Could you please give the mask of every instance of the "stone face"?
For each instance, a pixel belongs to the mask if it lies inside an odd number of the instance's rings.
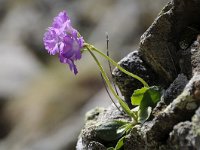
[[[173,26],[171,18],[172,18],[171,13],[172,15],[171,8],[172,6],[170,2],[163,10],[161,13],[154,22],[144,34],[142,35],[140,43],[140,52],[141,50],[144,56],[142,57],[152,66],[154,70],[164,77],[164,78],[167,82],[172,81],[175,76],[176,76],[175,71],[176,70],[175,63],[172,57],[176,54],[176,48],[174,44],[169,41],[174,39],[169,39],[170,34],[172,34],[172,30]]]
[[[179,50],[183,51],[185,49],[181,49],[182,46],[179,45],[179,43],[184,41],[182,35],[187,33],[183,32],[189,28],[192,30],[198,29],[200,25],[199,17],[200,13],[199,9],[198,9],[200,5],[200,1],[193,0],[189,1],[185,0],[173,0],[166,6],[158,16],[154,22],[144,34],[141,38],[140,45],[140,51],[142,51],[143,59],[148,62],[149,65],[167,81],[165,82],[171,82],[175,77],[176,79],[177,74],[180,69],[179,62],[180,59],[178,53]],[[186,41],[191,41],[198,33],[193,31],[194,35],[188,37],[191,37]],[[191,31],[183,36],[187,38],[187,35],[191,34]],[[184,43],[186,46],[189,43]]]
[[[194,149],[194,136],[193,136],[191,128],[192,128],[192,123],[188,121],[184,122],[182,122],[176,125],[173,130],[170,134],[169,140],[170,138],[171,148],[174,149],[182,149],[187,150]]]

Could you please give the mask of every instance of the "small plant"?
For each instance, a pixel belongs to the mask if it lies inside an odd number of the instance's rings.
[[[74,62],[81,59],[83,53],[89,53],[92,57],[96,63],[101,73],[104,80],[110,91],[114,96],[119,103],[124,112],[132,118],[131,122],[119,121],[114,120],[110,122],[99,125],[97,129],[99,136],[104,139],[109,138],[109,140],[118,140],[117,144],[115,148],[108,148],[108,150],[118,150],[122,148],[124,143],[125,135],[137,124],[141,124],[145,122],[149,117],[151,113],[152,109],[160,99],[161,95],[161,90],[156,86],[149,86],[143,79],[136,75],[128,71],[123,68],[117,63],[107,55],[103,53],[92,45],[85,42],[83,38],[76,29],[72,28],[71,21],[66,12],[67,11],[63,11],[58,14],[58,16],[54,18],[52,26],[48,28],[46,33],[44,35],[44,40],[43,38],[44,44],[46,49],[50,55],[58,55],[60,62],[69,65],[70,70],[76,75],[78,72],[77,68]],[[143,84],[143,88],[135,90],[131,98],[132,105],[136,107],[134,109],[130,109],[124,100],[117,94],[112,85],[107,75],[98,59],[97,60],[96,54],[97,54],[109,61],[112,65],[116,67],[121,71],[139,81]]]

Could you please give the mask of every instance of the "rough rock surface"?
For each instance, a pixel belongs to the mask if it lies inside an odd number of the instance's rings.
[[[183,54],[185,49],[182,45],[190,45],[191,43],[196,37],[198,33],[198,28],[200,27],[200,23],[199,19],[200,11],[199,12],[200,1],[196,0],[172,0],[161,12],[158,16],[154,22],[144,34],[141,38],[140,45],[140,49],[143,55],[143,59],[158,73],[164,78],[167,83],[172,82],[176,77],[178,73],[181,69],[179,65],[180,61],[183,61],[183,65],[187,64],[184,61],[186,59],[181,60],[180,53]]]
[[[174,81],[166,90],[161,98],[162,99],[158,102],[156,107],[155,107],[153,112],[154,116],[159,115],[157,114],[163,111],[161,110],[164,110],[167,106],[168,105],[179,95],[181,94],[185,87],[188,82],[187,78],[184,74],[180,74]]]
[[[139,76],[145,80],[150,85],[154,85],[159,82],[159,77],[141,58],[141,53],[136,50],[137,51],[134,51],[129,54],[118,63],[125,69]],[[120,89],[121,92],[129,106],[131,106],[130,99],[130,97],[135,89],[140,88],[143,86],[140,82],[133,78],[125,74],[116,68],[113,71],[113,77],[115,81]]]
[[[192,129],[192,123],[188,121],[184,122],[182,122],[176,125],[173,130],[170,134],[169,141],[172,145],[170,146],[172,150],[173,149],[182,149],[186,150],[186,149],[188,150],[193,148],[194,150],[194,140],[195,138],[193,134],[194,134],[191,129]]]
[[[199,150],[200,144],[200,63],[200,35],[199,37],[200,22],[199,18],[200,14],[200,0],[171,0],[164,8],[153,23],[141,38],[139,50],[131,53],[119,62],[120,65],[126,69],[140,76],[150,84],[162,85],[166,89],[160,102],[153,111],[153,115],[150,120],[141,125],[136,125],[126,137],[125,137],[123,149],[128,150],[141,150],[145,149],[150,150],[177,150],[181,149],[186,150]],[[114,78],[127,102],[127,103],[131,103],[129,98],[133,91],[133,90],[141,87],[141,85],[123,74],[116,68],[113,73]],[[94,141],[99,142],[107,148],[108,144],[97,139],[86,139],[83,133],[80,137],[88,142]],[[106,110],[100,115],[109,116],[107,121],[113,117]],[[98,124],[101,120],[99,118],[93,122],[93,125]],[[90,129],[86,121],[86,125],[83,131]],[[87,130],[87,134],[94,132],[95,130]]]
[[[85,126],[82,130],[77,144],[77,150],[86,150],[90,149],[93,150],[97,150],[97,149],[101,150],[105,149],[105,146],[102,144],[104,144],[107,146],[111,144],[111,146],[114,146],[116,143],[116,141],[115,141],[108,143],[104,140],[101,139],[98,134],[97,128],[100,124],[105,123],[111,120],[130,120],[130,118],[121,113],[114,105],[112,105],[106,109],[99,108],[95,108],[94,110],[89,111],[86,115],[86,122]]]

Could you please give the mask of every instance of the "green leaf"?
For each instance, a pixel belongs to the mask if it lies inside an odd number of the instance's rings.
[[[158,87],[154,86],[151,87],[147,90],[146,91],[143,95],[143,97],[140,104],[138,114],[138,122],[143,123],[149,118],[153,107],[155,107],[156,103],[160,100],[161,96],[161,91]]]
[[[100,124],[101,125],[97,126],[96,131],[97,137],[102,140],[105,141],[109,142],[117,140],[122,137],[125,132],[122,129],[120,133],[118,130],[118,129],[128,123],[124,121],[116,121],[116,120],[114,121],[107,122]]]
[[[128,130],[134,125],[132,123],[128,123],[122,126],[117,129],[117,133],[124,133],[128,131],[126,130]]]
[[[131,124],[133,123],[129,124],[126,128],[126,133],[127,135],[130,131],[135,125],[136,124]]]
[[[140,105],[141,102],[143,98],[144,94],[149,88],[147,87],[143,87],[143,88],[135,90],[132,96],[131,97],[131,101],[132,105]]]
[[[126,132],[126,128],[128,124],[126,124],[122,126],[117,129],[117,133],[119,134],[120,133],[125,133]]]
[[[115,149],[113,150],[119,150],[123,147],[124,143],[125,136],[123,136],[117,143]]]
[[[149,105],[149,107],[145,107],[140,109],[138,113],[138,122],[142,123],[142,124],[149,118],[152,111],[152,109]]]
[[[110,148],[107,148],[107,150],[114,150],[116,149],[112,147],[108,147]]]
[[[151,86],[147,92],[149,93],[149,94],[151,98],[152,103],[155,104],[160,100],[161,96],[161,92],[160,88],[156,86],[152,86],[152,88]]]

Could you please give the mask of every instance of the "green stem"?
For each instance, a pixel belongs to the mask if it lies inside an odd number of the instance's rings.
[[[86,49],[89,49],[94,51],[98,53],[109,61],[116,67],[121,71],[126,74],[140,81],[145,87],[149,87],[149,85],[140,77],[128,71],[123,68],[117,63],[109,57],[97,49],[93,46],[88,44],[84,45],[88,48]]]
[[[134,113],[132,113],[128,106],[115,92],[109,80],[109,79],[106,74],[103,68],[98,60],[91,50],[87,47],[87,49],[91,55],[93,57],[99,68],[106,83],[108,87],[112,93],[116,98],[122,107],[125,112],[130,116],[133,117],[136,122],[137,122],[137,118]]]

